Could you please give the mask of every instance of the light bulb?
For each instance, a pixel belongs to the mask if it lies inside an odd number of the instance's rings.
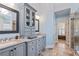
[[[39,19],[41,18],[37,15],[35,15],[36,20],[37,19]]]

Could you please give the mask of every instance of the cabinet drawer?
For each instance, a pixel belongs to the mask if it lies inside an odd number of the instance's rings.
[[[46,38],[44,36],[42,37],[41,38],[37,40],[37,55],[39,55],[42,51],[43,50],[45,49],[46,43]]]
[[[42,42],[41,38],[37,40],[37,43],[39,44],[43,43]]]
[[[41,49],[42,43],[42,39],[41,38],[37,40],[37,48]]]
[[[28,46],[31,46],[36,45],[36,41],[35,40],[33,41],[28,42]]]
[[[41,52],[42,46],[42,38],[39,38],[37,41],[37,54],[38,56]]]
[[[38,55],[42,52],[41,49],[37,49],[37,55]]]

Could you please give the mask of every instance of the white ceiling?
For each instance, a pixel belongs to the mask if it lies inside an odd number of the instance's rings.
[[[53,9],[54,7],[54,11],[57,11],[62,10],[68,8],[72,8],[72,11],[77,10],[78,12],[79,7],[79,3],[30,3],[30,5],[37,9],[39,12],[40,8],[41,10],[46,9],[48,9],[47,5],[48,6],[52,6]]]

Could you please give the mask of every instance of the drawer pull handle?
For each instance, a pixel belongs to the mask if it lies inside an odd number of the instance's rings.
[[[12,49],[11,51],[13,51]]]
[[[16,50],[16,48],[13,49]]]
[[[33,48],[32,49],[33,51]]]

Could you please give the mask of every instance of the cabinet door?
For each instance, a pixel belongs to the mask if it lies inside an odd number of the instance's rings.
[[[8,47],[1,50],[0,51],[0,56],[15,56],[15,54],[14,49],[15,51],[14,47],[16,46],[11,46],[13,47]]]
[[[27,55],[30,56],[35,56],[36,54],[36,40],[32,41],[27,43],[28,46],[27,51],[28,51]]]
[[[16,56],[16,46],[11,46],[13,47],[8,47],[4,49],[1,50],[0,53],[1,56]]]
[[[30,37],[34,37],[35,36],[35,14],[36,10],[28,5],[29,4],[24,3],[24,19],[25,17],[24,21],[24,25],[25,23],[24,28],[24,32],[25,30],[24,34],[25,36]],[[34,31],[32,31],[33,29]],[[32,29],[32,27],[33,27],[33,28]],[[30,31],[29,32],[29,30],[30,30]]]
[[[44,50],[46,46],[46,36],[43,36],[42,41],[42,50]]]
[[[3,51],[5,52],[1,52],[0,55],[1,56],[9,56],[9,51]]]
[[[46,36],[44,36],[44,48],[46,48]]]
[[[26,49],[25,43],[24,43],[17,45],[16,50],[16,56],[25,56],[26,55],[26,51],[25,47]]]

